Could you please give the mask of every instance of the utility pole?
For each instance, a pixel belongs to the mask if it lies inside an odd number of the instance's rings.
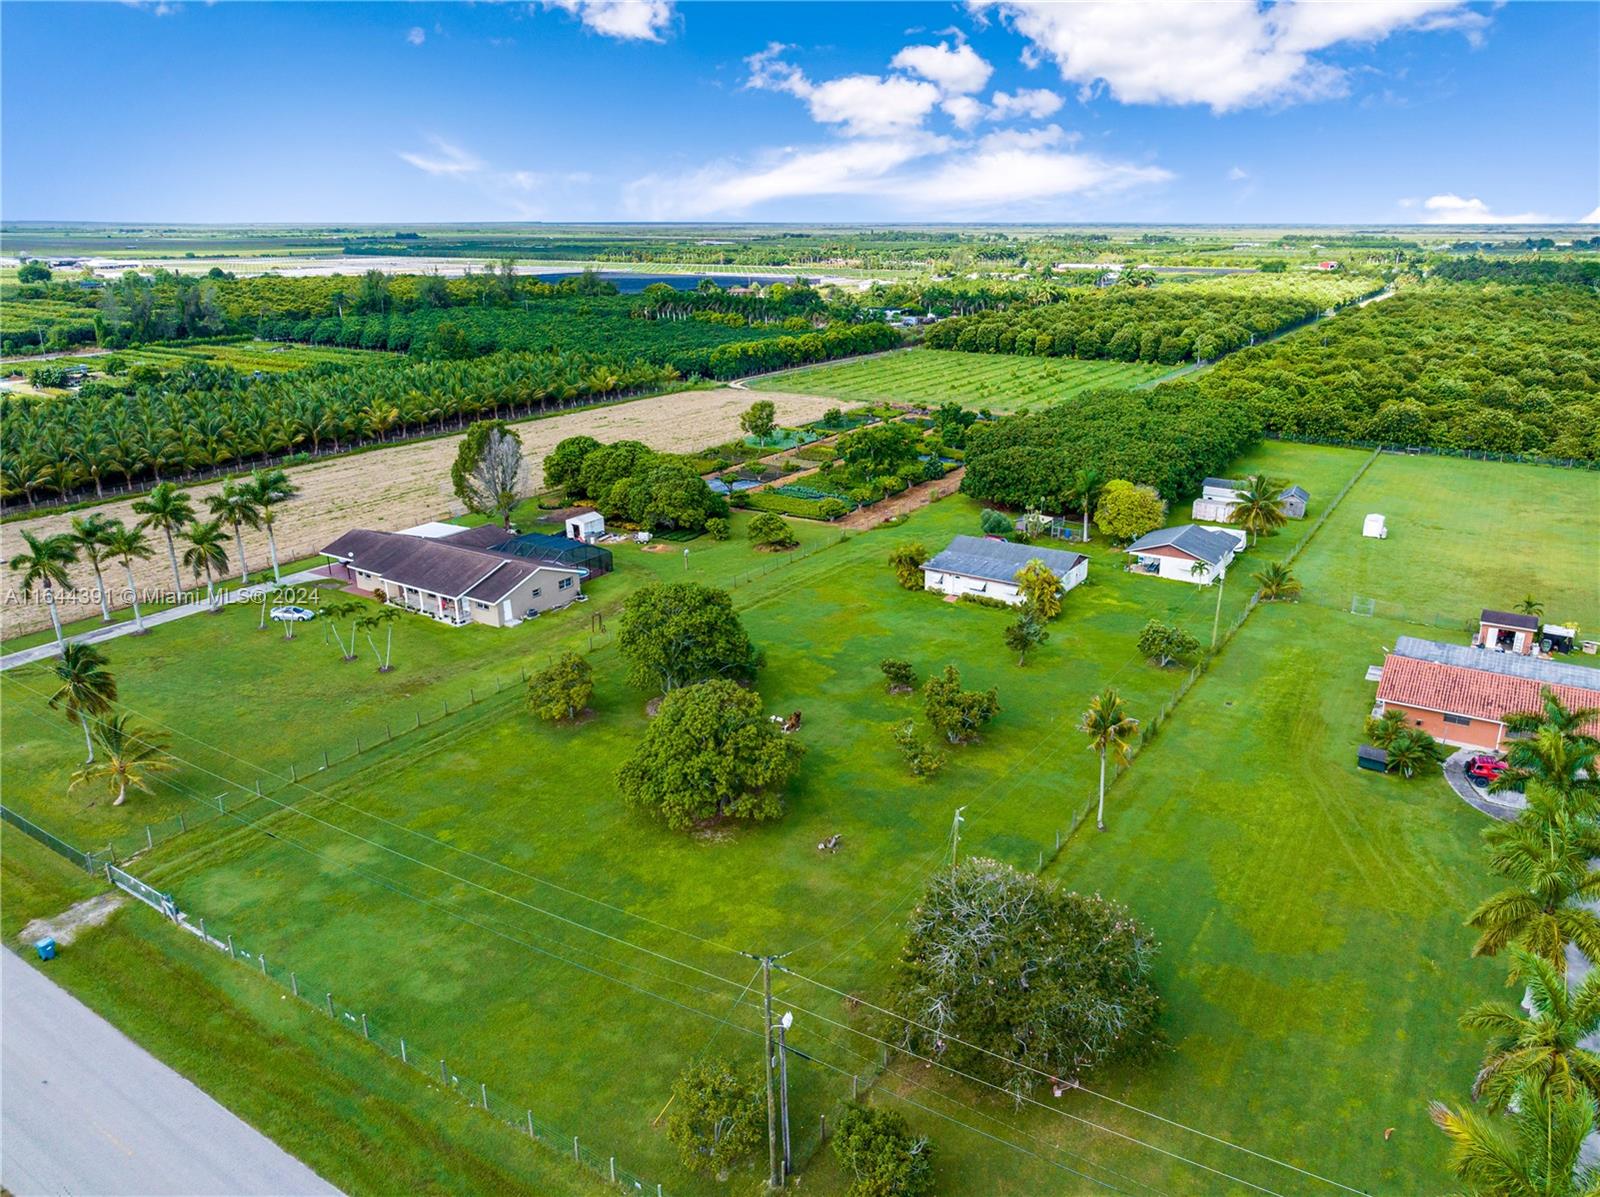
[[[783,1173],[785,1179],[792,1171],[792,1164],[787,1076],[787,1056],[786,1033],[793,1020],[792,1012],[786,1012],[777,1024],[778,1038],[778,1052],[780,1083],[780,1105]]]
[[[959,844],[960,829],[964,821],[963,814],[965,806],[957,808],[953,818],[951,837],[952,844],[951,865],[953,870],[957,865]]]
[[[1216,581],[1217,589],[1217,599],[1214,617],[1213,630],[1211,641],[1211,650],[1215,651],[1220,623],[1220,612],[1225,580],[1225,572],[1218,574]]]
[[[784,1174],[780,1165],[777,1126],[777,1112],[774,1090],[773,1059],[774,1053],[772,1007],[771,969],[773,961],[772,956],[761,956],[763,979],[764,1007],[765,1074],[768,1134],[769,1138],[769,1184],[771,1188],[782,1188],[784,1184]]]

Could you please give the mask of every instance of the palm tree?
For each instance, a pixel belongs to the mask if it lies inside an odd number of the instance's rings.
[[[1097,828],[1104,832],[1104,803],[1107,759],[1110,755],[1120,767],[1130,760],[1131,737],[1138,727],[1137,721],[1128,716],[1123,701],[1114,689],[1108,688],[1093,699],[1080,719],[1079,730],[1089,736],[1091,749],[1097,751],[1100,765]]]
[[[1287,518],[1283,509],[1282,493],[1285,484],[1257,473],[1247,478],[1236,493],[1235,504],[1229,518],[1231,523],[1244,529],[1250,534],[1250,544],[1254,544],[1260,534],[1272,534],[1286,523]]]
[[[274,534],[275,508],[298,495],[298,490],[282,469],[256,470],[249,484],[258,510],[260,525],[265,532],[268,540],[269,554],[275,583],[281,579]]]
[[[197,582],[203,573],[206,579],[208,601],[214,613],[221,609],[216,605],[214,589],[214,573],[221,573],[227,569],[227,558],[220,519],[202,523],[197,521],[190,524],[184,534],[189,546],[183,554],[184,564],[190,568]]]
[[[1292,574],[1288,566],[1281,562],[1271,562],[1253,576],[1260,588],[1260,596],[1263,601],[1290,601],[1298,598],[1302,590],[1302,585]]]
[[[1104,474],[1095,466],[1084,466],[1075,471],[1070,482],[1069,495],[1080,507],[1083,522],[1082,537],[1086,543],[1089,539],[1089,528],[1090,512],[1094,502],[1103,488],[1105,481]]]
[[[240,582],[248,582],[248,568],[246,562],[242,532],[244,526],[259,527],[261,522],[259,508],[250,484],[233,479],[226,479],[218,492],[207,497],[205,502],[211,516],[232,526],[241,568]]]
[[[1537,784],[1557,796],[1562,802],[1586,809],[1600,799],[1600,778],[1596,770],[1597,744],[1588,736],[1563,734],[1557,725],[1547,723],[1532,733],[1509,741],[1506,753],[1507,768],[1490,784],[1491,791],[1526,790],[1530,784]]]
[[[324,644],[330,629],[346,663],[356,660],[356,646],[355,639],[357,628],[353,624],[351,641],[347,650],[338,629],[337,621],[361,611],[364,605],[353,600],[342,600],[322,605],[321,612],[323,623]]]
[[[392,643],[392,624],[400,615],[400,610],[391,606],[384,606],[375,612],[356,620],[355,629],[363,632],[379,663],[379,673],[385,673],[391,671]],[[371,634],[379,627],[386,627],[386,646],[384,652],[380,655]]]
[[[1541,692],[1541,707],[1538,711],[1509,713],[1504,720],[1507,732],[1514,735],[1533,734],[1543,727],[1553,727],[1564,736],[1582,738],[1598,743],[1595,738],[1584,733],[1582,729],[1600,719],[1600,708],[1568,708],[1560,696],[1547,686]]]
[[[1388,772],[1398,772],[1408,780],[1419,774],[1431,772],[1440,764],[1440,751],[1437,743],[1429,733],[1415,728],[1406,728],[1397,732],[1385,747]]]
[[[1541,1090],[1571,1097],[1583,1091],[1600,1100],[1600,1056],[1580,1045],[1600,1029],[1600,971],[1591,970],[1576,990],[1569,991],[1564,973],[1536,956],[1514,947],[1511,952],[1527,992],[1523,1006],[1491,1001],[1477,1004],[1459,1020],[1464,1030],[1491,1032],[1487,1052],[1472,1088],[1473,1101],[1484,1100],[1492,1113],[1504,1110],[1520,1085],[1531,1079]]]
[[[1544,608],[1542,603],[1529,593],[1520,602],[1515,605],[1514,610],[1520,613],[1542,618]]]
[[[93,762],[95,758],[90,723],[109,712],[118,697],[117,682],[107,667],[107,660],[101,652],[91,645],[80,643],[63,644],[61,656],[49,667],[60,685],[47,701],[50,709],[63,709],[69,721],[79,725],[83,729],[87,750],[87,762]]]
[[[96,582],[98,600],[102,611],[102,622],[110,622],[111,614],[102,569],[102,561],[108,555],[106,551],[106,537],[114,522],[103,514],[95,513],[84,517],[73,517],[71,521],[71,531],[66,533],[82,556],[91,566]]]
[[[278,584],[271,593],[270,600],[267,595],[262,595],[262,607],[264,614],[270,605],[281,603],[291,603],[297,595],[295,587]],[[295,620],[283,619],[285,631],[284,638],[291,641],[294,637]]]
[[[165,534],[177,594],[180,598],[184,589],[175,543],[175,536],[194,520],[194,510],[192,500],[188,493],[179,489],[172,482],[160,482],[142,499],[135,500],[131,506],[133,512],[142,516],[141,526],[158,528]]]
[[[41,591],[45,598],[58,646],[64,648],[64,637],[55,599],[55,588],[71,586],[66,567],[77,560],[76,545],[70,536],[59,534],[41,538],[23,529],[20,534],[27,545],[27,550],[12,557],[8,563],[11,570],[22,573],[22,588],[24,595],[30,597]]]
[[[147,560],[154,555],[142,526],[127,527],[119,521],[114,521],[105,536],[104,543],[108,554],[120,561],[126,571],[137,634],[143,635],[145,631],[138,599],[138,589],[133,570],[134,559]]]
[[[144,730],[131,723],[129,715],[123,714],[100,720],[93,735],[104,755],[98,760],[92,760],[72,774],[70,788],[98,781],[105,783],[116,795],[112,805],[123,805],[130,788],[148,793],[152,791],[149,782],[154,774],[173,771],[175,767],[167,752],[165,739],[156,733]]]
[[[1455,1111],[1436,1101],[1430,1105],[1430,1117],[1451,1141],[1450,1169],[1474,1197],[1597,1197],[1600,1193],[1600,1173],[1582,1163],[1580,1153],[1585,1139],[1595,1130],[1596,1100],[1585,1091],[1572,1096],[1544,1092],[1530,1081],[1517,1091],[1509,1118],[1488,1117],[1469,1111]]]
[[[1600,854],[1600,832],[1586,821],[1562,817],[1546,818],[1539,814],[1496,826],[1485,837],[1491,852],[1490,867],[1513,883],[1480,904],[1466,922],[1481,934],[1472,951],[1473,956],[1494,956],[1514,945],[1564,970],[1566,945],[1574,944],[1591,960],[1600,959],[1600,916],[1580,903],[1593,901],[1600,896],[1600,873],[1589,863]],[[1519,976],[1514,957],[1511,978]]]

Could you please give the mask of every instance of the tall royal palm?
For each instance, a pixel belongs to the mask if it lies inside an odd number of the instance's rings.
[[[73,517],[70,532],[65,534],[71,538],[82,559],[89,563],[95,578],[97,598],[102,611],[102,622],[110,622],[111,614],[102,568],[103,561],[110,556],[106,544],[107,535],[114,522],[102,514],[94,513],[83,517]]]
[[[1070,493],[1074,501],[1079,504],[1082,517],[1082,538],[1086,543],[1090,537],[1089,526],[1091,509],[1104,486],[1105,480],[1103,473],[1095,466],[1083,466],[1074,472],[1070,485]]]
[[[136,560],[149,560],[154,554],[142,526],[128,527],[120,521],[113,521],[106,533],[104,543],[108,555],[120,562],[125,569],[137,635],[145,632],[138,595],[138,588],[132,564]]]
[[[213,611],[217,610],[214,586],[215,577],[226,571],[228,563],[221,522],[217,520],[190,523],[184,534],[187,545],[183,555],[184,564],[189,567],[197,582],[202,575],[206,578],[208,602]]]
[[[42,592],[48,609],[58,646],[66,648],[55,596],[56,587],[67,588],[71,584],[66,568],[77,561],[77,551],[72,538],[63,534],[39,537],[24,529],[20,534],[27,546],[27,550],[12,557],[9,562],[9,569],[22,574],[22,590],[29,597]]]
[[[259,528],[261,521],[259,506],[250,483],[233,479],[226,479],[219,491],[207,497],[205,503],[210,513],[215,519],[230,525],[234,534],[240,569],[241,582],[249,580],[242,533],[244,527]]]
[[[104,655],[91,644],[70,643],[63,646],[61,655],[50,667],[58,686],[47,702],[50,709],[63,709],[68,720],[80,726],[85,736],[88,763],[95,760],[92,724],[111,711],[118,695],[117,684]]]
[[[1530,1081],[1518,1090],[1509,1118],[1487,1117],[1471,1111],[1455,1111],[1436,1101],[1430,1107],[1430,1117],[1451,1141],[1449,1167],[1468,1193],[1485,1197],[1596,1197],[1600,1192],[1600,1173],[1582,1162],[1581,1153],[1585,1139],[1595,1130],[1596,1102],[1586,1091],[1573,1096],[1545,1092]]]
[[[281,469],[274,468],[256,471],[248,483],[258,511],[259,525],[266,533],[271,564],[275,583],[281,579],[281,575],[275,541],[274,527],[277,507],[298,495],[298,489]]]
[[[1600,833],[1589,820],[1563,816],[1541,804],[1510,824],[1499,824],[1486,834],[1491,868],[1512,883],[1480,904],[1467,921],[1481,935],[1472,950],[1472,956],[1495,956],[1514,945],[1562,970],[1566,965],[1566,947],[1573,944],[1591,960],[1600,960],[1600,917],[1585,905],[1600,898],[1600,874],[1590,862],[1600,856]],[[1516,956],[1512,959],[1511,978],[1518,978]]]
[[[1513,947],[1516,968],[1527,990],[1523,1006],[1489,1000],[1473,1007],[1460,1018],[1463,1029],[1491,1033],[1484,1060],[1472,1087],[1472,1099],[1485,1101],[1491,1112],[1504,1110],[1521,1084],[1528,1080],[1545,1090],[1571,1097],[1583,1091],[1600,1101],[1600,1056],[1580,1045],[1600,1030],[1600,971],[1591,970],[1577,989],[1569,990],[1564,973],[1544,960]]]
[[[1508,733],[1514,735],[1528,735],[1546,727],[1553,728],[1564,736],[1575,738],[1585,738],[1594,743],[1600,743],[1594,736],[1586,732],[1585,728],[1600,722],[1600,707],[1568,707],[1560,696],[1548,686],[1541,691],[1541,702],[1538,710],[1511,713],[1506,716],[1505,725]]]
[[[1283,484],[1262,474],[1256,474],[1247,478],[1236,493],[1235,503],[1229,522],[1248,531],[1252,545],[1261,534],[1271,534],[1286,523],[1282,497]]]
[[[1525,790],[1536,784],[1551,792],[1575,810],[1591,809],[1600,798],[1600,777],[1596,776],[1597,745],[1593,739],[1583,735],[1564,734],[1556,725],[1549,724],[1507,742],[1506,755],[1507,768],[1491,785],[1491,790]]]
[[[1131,739],[1138,727],[1137,721],[1128,716],[1123,701],[1114,689],[1108,688],[1094,698],[1081,717],[1079,729],[1090,738],[1090,746],[1099,756],[1099,792],[1097,814],[1097,829],[1105,831],[1104,807],[1107,761],[1109,757],[1119,765],[1126,765],[1130,758]]]
[[[165,536],[177,594],[181,595],[184,589],[176,545],[176,537],[194,520],[194,508],[190,495],[170,482],[160,482],[144,498],[136,500],[131,505],[132,511],[143,517],[140,526],[158,528]]]

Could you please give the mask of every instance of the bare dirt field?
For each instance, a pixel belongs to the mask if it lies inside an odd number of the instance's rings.
[[[289,472],[301,495],[279,510],[276,533],[281,561],[310,556],[351,527],[396,530],[461,512],[461,505],[450,490],[449,471],[460,436],[450,436],[293,468]],[[725,387],[649,397],[620,404],[518,423],[534,484],[540,481],[544,456],[563,438],[586,433],[604,442],[634,439],[666,452],[689,452],[741,436],[738,419],[754,399],[749,391]],[[0,612],[0,635],[11,637],[49,624],[45,608],[17,594],[14,576],[7,576]],[[23,548],[20,531],[48,535],[70,530],[72,515],[79,511],[14,522],[0,527],[0,560],[7,560]],[[761,395],[776,402],[780,424],[812,422],[840,402],[823,397],[800,395]],[[63,621],[88,617],[97,610],[92,571],[81,563],[71,571],[76,593],[62,597]],[[140,590],[171,588],[172,576],[163,538],[154,533],[155,557],[134,567]],[[245,531],[246,560],[253,570],[267,565],[266,539],[260,532]],[[91,509],[131,524],[138,521],[126,499]],[[120,565],[111,562],[105,571],[108,588],[120,592],[126,579]],[[197,507],[219,487],[214,482],[190,489]],[[229,537],[229,561],[236,555]]]

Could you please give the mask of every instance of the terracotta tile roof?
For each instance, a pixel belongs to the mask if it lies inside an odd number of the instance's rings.
[[[1384,663],[1377,696],[1381,702],[1416,707],[1501,723],[1509,713],[1539,710],[1543,690],[1547,685],[1570,707],[1600,707],[1600,670],[1594,687],[1567,685],[1390,653]],[[1600,720],[1586,729],[1592,733],[1600,731]]]

